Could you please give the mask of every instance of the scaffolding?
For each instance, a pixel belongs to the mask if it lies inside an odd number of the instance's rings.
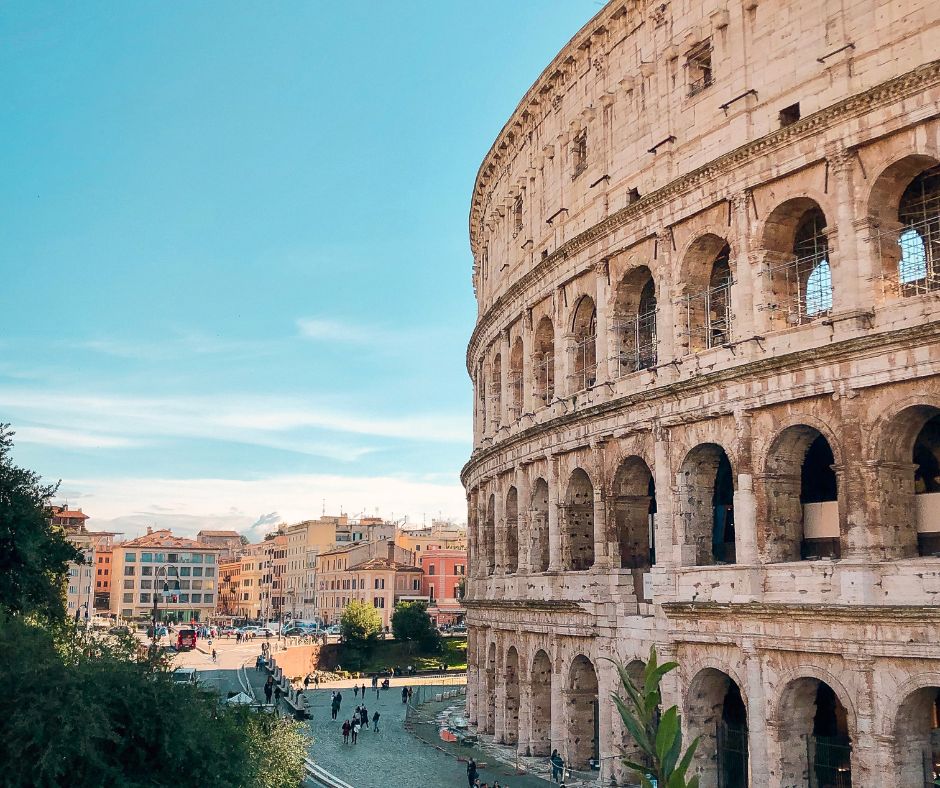
[[[537,391],[537,395],[544,405],[550,404],[554,398],[554,360],[553,353],[549,352],[544,352],[535,356],[534,361],[534,368]]]
[[[521,417],[523,410],[523,374],[521,370],[510,370],[508,378],[509,412],[511,420],[517,420]]]
[[[657,364],[656,347],[656,328],[657,310],[650,311],[627,318],[615,319],[612,326],[617,340],[617,350],[614,358],[616,376],[621,377],[645,369],[653,368]]]
[[[721,346],[730,342],[733,317],[731,309],[731,288],[734,282],[729,278],[724,278],[715,285],[704,290],[684,297],[680,300],[679,305],[685,313],[685,324],[689,353]]]
[[[571,372],[569,376],[572,386],[572,391],[580,391],[589,389],[595,384],[597,367],[596,360],[596,340],[594,335],[587,337],[576,343],[569,349],[572,355]]]
[[[824,226],[814,222],[811,233],[798,240],[794,247],[794,253],[779,263],[770,265],[768,270],[776,300],[774,308],[782,312],[784,319],[791,325],[805,324],[827,316],[832,309],[833,295],[831,273],[828,257],[828,244]]]

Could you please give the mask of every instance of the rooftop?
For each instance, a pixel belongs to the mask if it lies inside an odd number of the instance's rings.
[[[420,568],[386,558],[373,558],[347,568],[346,571],[382,570],[403,571],[422,573]]]
[[[213,550],[218,548],[211,548],[194,540],[182,537],[174,536],[168,528],[154,531],[150,531],[141,537],[122,543],[120,547],[146,547],[183,548],[199,550]]]

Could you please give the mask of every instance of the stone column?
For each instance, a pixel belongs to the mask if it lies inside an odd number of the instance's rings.
[[[501,330],[500,341],[500,382],[501,386],[500,399],[500,424],[503,426],[509,426],[511,422],[510,415],[510,386],[509,381],[510,359],[510,350],[509,328]]]
[[[561,753],[566,754],[567,731],[567,715],[565,705],[565,672],[563,668],[563,642],[557,636],[554,641],[552,652],[551,718],[551,749],[558,749]],[[569,759],[565,758],[567,764]]]
[[[501,630],[496,630],[496,663],[494,696],[492,700],[494,704],[494,737],[497,742],[505,743],[505,737],[506,721],[505,717],[506,705],[506,678],[505,655],[505,633]]]
[[[865,496],[866,488],[865,469],[862,459],[843,449],[842,465],[836,467],[841,522],[845,529],[842,540],[843,548],[842,558],[865,562],[869,561],[868,503]],[[851,389],[845,389],[838,396],[841,414],[842,447],[864,446],[863,423],[857,392]]]
[[[751,775],[769,775],[767,713],[760,657],[752,638],[745,638],[742,642],[742,650],[744,658],[744,691],[747,699],[748,753]]]
[[[835,197],[836,213],[834,217],[827,216],[827,229],[835,222],[835,234],[829,234],[831,266],[834,312],[872,308],[872,299],[870,258],[866,250],[860,249],[855,225],[854,198],[854,154],[840,145],[827,150],[827,162],[830,186]]]
[[[749,413],[739,410],[735,414],[738,456],[737,483],[733,499],[736,552],[736,564],[757,564],[757,547],[758,537],[757,533],[756,500],[753,487],[751,452],[751,417]]]
[[[677,516],[674,488],[674,478],[670,467],[669,432],[657,422],[654,426],[654,465],[653,470],[657,509],[655,521],[656,565],[661,566],[675,566],[679,563],[680,547],[675,531],[675,520]]]
[[[656,262],[654,273],[657,303],[656,331],[657,335],[657,366],[662,366],[677,358],[676,330],[674,312],[671,255],[671,238],[668,233],[660,231],[657,236],[656,245]]]
[[[735,342],[755,335],[755,307],[765,301],[760,292],[761,279],[758,269],[752,267],[754,261],[751,254],[751,236],[752,196],[750,191],[746,189],[731,196],[732,236],[731,240],[735,247],[736,254],[733,273],[734,283],[731,290],[732,320],[731,339]]]
[[[594,563],[592,569],[597,572],[609,572],[611,568],[611,561],[608,534],[609,530],[605,492],[607,486],[604,459],[604,442],[598,442],[592,448],[593,479],[594,483],[593,495],[594,547]]]
[[[523,351],[522,380],[522,413],[526,414],[535,412],[535,404],[533,400],[535,388],[533,379],[534,375],[532,354],[534,350],[532,319],[532,309],[526,309],[523,314],[521,335]]]
[[[614,667],[611,663],[605,660],[597,660],[595,664],[598,682],[598,723],[599,755],[601,760],[600,783],[609,783],[616,771],[617,760],[614,756],[619,753],[619,746],[615,739],[616,728],[614,722],[615,715],[619,720],[619,714],[611,699],[611,693],[617,690],[619,686],[619,680]]]
[[[556,359],[555,394],[557,398],[564,398],[573,393],[576,386],[571,377],[573,365],[575,346],[575,334],[569,331],[560,336],[560,355],[556,352]]]
[[[553,456],[548,456],[548,472],[546,481],[548,486],[548,520],[549,542],[549,572],[558,572],[561,568],[562,538],[559,520],[558,485],[558,460]]]
[[[505,509],[505,477],[496,477],[493,483],[494,505],[494,569],[493,576],[505,574],[506,561],[505,536],[506,532]]]
[[[530,754],[530,750],[532,735],[532,704],[531,681],[529,654],[520,650],[519,655],[518,680],[519,684],[519,711],[517,753],[521,756],[526,756]]]
[[[852,768],[852,781],[854,785],[865,786],[877,784],[876,774],[881,749],[876,739],[874,705],[875,690],[874,685],[874,658],[862,655],[856,655],[847,660],[852,670],[856,673],[858,690],[855,697],[856,713],[856,729],[852,738],[851,764]]]
[[[515,470],[515,484],[517,491],[517,542],[519,559],[517,572],[524,575],[530,573],[532,564],[530,556],[532,544],[530,525],[529,505],[530,497],[529,476],[527,467],[517,466]]]
[[[611,356],[610,349],[608,321],[608,301],[609,297],[608,268],[608,262],[606,259],[597,263],[594,267],[596,282],[596,296],[595,300],[596,312],[596,331],[595,346],[596,368],[596,385],[602,385],[609,380],[608,360]]]

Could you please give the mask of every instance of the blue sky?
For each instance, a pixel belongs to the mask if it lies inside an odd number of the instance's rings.
[[[16,461],[62,483],[61,494],[93,516],[91,526],[119,528],[132,535],[150,523],[190,532],[206,527],[262,530],[274,523],[335,512],[466,518],[458,474],[471,449],[471,394],[463,354],[475,317],[466,226],[471,188],[479,162],[522,94],[563,44],[601,7],[595,0],[513,0],[509,2],[58,2],[22,0],[0,4],[0,140],[0,416],[17,430]]]

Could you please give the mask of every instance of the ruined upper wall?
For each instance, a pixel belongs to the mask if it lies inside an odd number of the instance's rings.
[[[651,2],[617,0],[608,4],[561,50],[522,99],[482,163],[475,184],[470,215],[470,234],[474,260],[474,284],[481,314],[518,278],[573,237],[615,212],[720,157],[793,121],[796,104],[803,119],[845,98],[871,88],[935,58],[940,48],[940,4],[932,0],[846,0],[842,3],[801,0],[679,0]]]

